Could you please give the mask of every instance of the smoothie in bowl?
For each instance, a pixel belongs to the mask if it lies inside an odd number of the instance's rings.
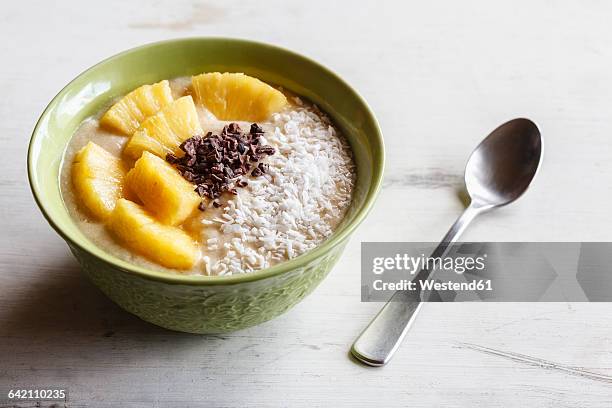
[[[285,312],[311,292],[324,279],[341,255],[351,234],[371,209],[383,179],[384,149],[380,128],[364,100],[337,75],[308,58],[280,48],[250,41],[216,38],[191,38],[151,44],[111,57],[79,75],[52,100],[37,123],[28,150],[28,176],[35,199],[47,221],[61,235],[91,281],[119,306],[149,322],[173,330],[195,333],[221,333],[256,325]]]
[[[317,246],[335,230],[350,205],[356,173],[349,144],[330,119],[315,106],[296,96],[241,73],[204,73],[197,76],[167,80],[141,86],[116,100],[111,107],[84,121],[71,138],[63,162],[61,186],[66,207],[83,232],[101,248],[132,263],[173,273],[216,276],[250,273],[294,258]]]

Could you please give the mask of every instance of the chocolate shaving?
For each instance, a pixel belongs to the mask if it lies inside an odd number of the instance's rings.
[[[166,160],[175,167],[184,178],[196,185],[194,190],[202,197],[212,200],[212,205],[217,208],[222,205],[218,199],[223,193],[238,194],[237,188],[247,186],[248,182],[240,177],[249,174],[254,177],[258,177],[267,172],[269,166],[264,163],[258,163],[264,156],[275,154],[275,148],[268,145],[261,145],[261,138],[264,134],[263,130],[256,122],[251,125],[249,133],[243,133],[237,123],[231,123],[223,128],[222,132],[218,135],[208,132],[204,137],[197,135],[184,141],[179,148],[185,153],[181,157],[171,154],[166,155]],[[206,208],[204,201],[198,206],[203,212]]]

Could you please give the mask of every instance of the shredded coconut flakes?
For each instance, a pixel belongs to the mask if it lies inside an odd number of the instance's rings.
[[[221,239],[208,239],[205,244],[210,251],[222,249],[219,260],[213,263],[206,257],[204,264],[204,273],[211,275],[227,275],[245,273],[265,268],[282,261],[294,258],[312,249],[329,236],[348,208],[355,180],[355,169],[352,161],[350,148],[342,136],[338,134],[327,117],[315,107],[308,106],[296,98],[296,106],[272,116],[273,132],[267,132],[261,142],[277,147],[277,153],[265,159],[270,167],[264,176],[249,180],[249,184],[236,196],[227,202],[222,217],[211,220],[220,228]]]

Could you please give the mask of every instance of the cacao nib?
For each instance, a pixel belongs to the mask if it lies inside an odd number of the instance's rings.
[[[239,178],[250,173],[254,177],[258,177],[267,172],[269,165],[262,163],[258,163],[263,157],[275,154],[275,147],[260,144],[264,131],[257,123],[251,124],[249,132],[243,132],[237,123],[229,123],[218,135],[208,132],[204,137],[197,135],[186,140],[180,145],[183,155],[179,157],[173,154],[167,154],[166,161],[173,165],[185,179],[197,185],[194,190],[203,198],[211,199],[213,207],[218,207],[222,205],[218,199],[223,193],[238,194],[237,188],[248,186],[248,181]],[[200,210],[205,211],[206,205],[203,201],[199,206]]]

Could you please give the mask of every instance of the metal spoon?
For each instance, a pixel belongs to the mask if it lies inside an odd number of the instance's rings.
[[[484,212],[513,202],[525,192],[535,176],[540,165],[542,154],[542,140],[539,129],[533,122],[527,119],[515,119],[501,125],[489,134],[475,149],[468,160],[465,171],[465,184],[471,200],[470,204],[449,230],[433,253],[431,257],[443,257],[448,251],[450,244],[455,242],[471,221],[478,215]],[[416,318],[422,304],[419,291],[397,291],[353,344],[351,351],[356,358],[367,365],[376,366],[385,365],[393,355]],[[423,269],[414,277],[415,281],[428,279],[432,271]]]

